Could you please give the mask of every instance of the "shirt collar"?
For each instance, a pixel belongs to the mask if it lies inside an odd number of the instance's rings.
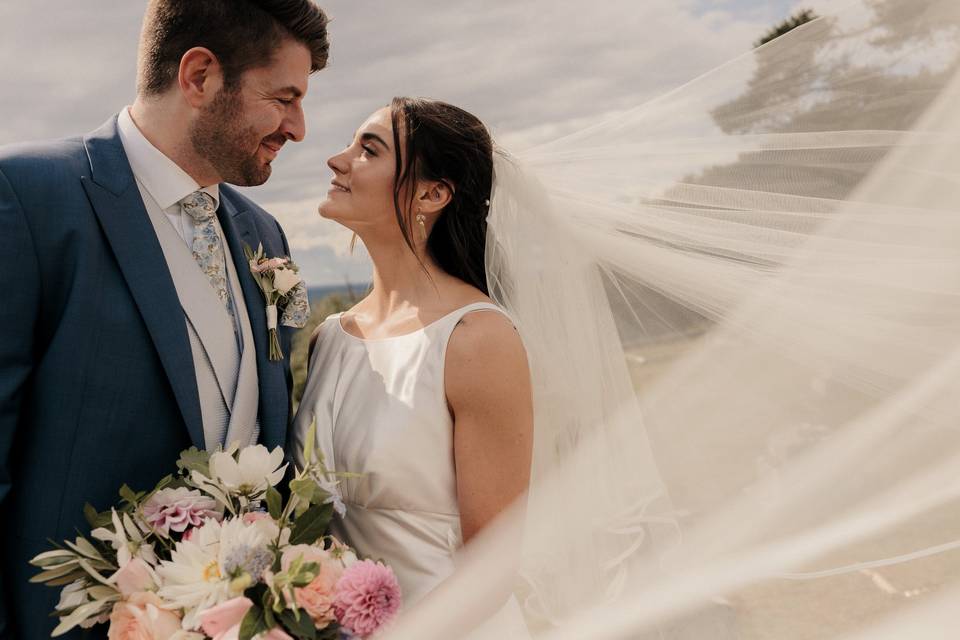
[[[141,132],[129,114],[129,107],[124,107],[118,117],[118,128],[122,144],[134,175],[163,210],[167,209],[197,190],[203,191],[214,197],[215,207],[219,206],[219,188],[218,184],[202,187],[172,160],[155,147]]]

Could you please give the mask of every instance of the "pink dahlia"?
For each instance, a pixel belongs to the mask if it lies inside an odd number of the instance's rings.
[[[335,591],[334,608],[337,621],[344,627],[364,638],[371,635],[395,616],[401,605],[401,597],[400,588],[392,569],[378,562],[363,560],[355,563],[345,570],[336,584]]]
[[[221,515],[215,500],[202,494],[198,491],[182,487],[175,489],[162,489],[149,498],[143,506],[143,512],[146,522],[165,536],[169,536],[171,530],[182,533],[190,527],[199,527],[209,518],[221,519]]]

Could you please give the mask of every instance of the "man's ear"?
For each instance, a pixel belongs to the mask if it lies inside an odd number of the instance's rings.
[[[217,58],[209,49],[202,47],[194,47],[183,54],[180,63],[178,77],[178,85],[185,100],[193,107],[200,108],[209,104],[223,85],[223,77],[222,68]]]
[[[426,214],[439,213],[451,201],[454,194],[449,185],[443,181],[422,181],[418,186],[418,194],[416,200],[417,207],[422,213]]]

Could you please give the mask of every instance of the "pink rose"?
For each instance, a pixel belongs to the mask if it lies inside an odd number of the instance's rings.
[[[163,603],[155,593],[142,592],[131,595],[126,601],[116,603],[111,613],[108,640],[170,640],[181,628],[181,619],[173,612],[162,608]]]
[[[281,567],[285,572],[297,557],[302,557],[304,563],[311,562],[319,564],[319,572],[316,578],[303,588],[294,588],[294,598],[298,606],[304,609],[311,618],[317,628],[323,628],[335,620],[334,603],[336,585],[343,572],[342,565],[334,559],[329,552],[307,545],[296,545],[285,550],[281,558]]]
[[[369,560],[364,560],[355,563],[345,570],[337,585],[334,605],[336,617],[341,625],[364,638],[368,637],[394,618],[401,605],[401,597],[399,585],[393,571],[383,564]]]
[[[182,533],[190,527],[200,527],[208,518],[221,519],[222,515],[215,500],[196,491],[181,487],[176,489],[163,489],[150,497],[143,506],[143,514],[147,523],[165,536],[169,536],[171,530]]]
[[[278,257],[265,260],[257,264],[251,263],[251,269],[258,273],[262,273],[266,271],[270,271],[286,265],[288,261],[286,258],[280,258]]]
[[[252,601],[245,597],[237,597],[205,610],[200,615],[201,628],[205,634],[216,640],[226,640],[230,639],[237,640],[242,619],[253,605]]]
[[[241,623],[248,610],[253,606],[252,601],[245,597],[237,597],[211,608],[207,609],[200,614],[201,628],[205,634],[215,640],[238,640]],[[265,634],[260,635],[257,640],[294,640],[279,627],[274,627]]]
[[[140,558],[134,558],[112,575],[112,579],[116,582],[117,588],[124,597],[128,597],[137,592],[147,591],[156,587],[156,583],[150,566]]]

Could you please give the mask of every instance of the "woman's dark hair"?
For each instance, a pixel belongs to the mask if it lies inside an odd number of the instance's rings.
[[[440,101],[418,98],[396,97],[390,105],[397,169],[394,185],[394,201],[397,219],[407,245],[414,251],[411,235],[416,180],[432,180],[445,184],[452,194],[451,200],[441,212],[430,233],[427,243],[427,250],[434,261],[446,272],[488,293],[485,271],[486,222],[493,177],[493,143],[488,131],[479,119],[462,109]],[[401,207],[401,199],[405,193],[408,199],[407,207]]]
[[[182,56],[193,47],[205,47],[215,54],[223,69],[225,88],[234,89],[244,71],[269,64],[285,37],[293,38],[308,48],[311,55],[311,71],[318,71],[326,66],[329,49],[327,34],[327,15],[311,0],[151,0],[148,6],[141,35],[138,80],[138,92],[145,96],[157,95],[167,90],[176,78]]]

